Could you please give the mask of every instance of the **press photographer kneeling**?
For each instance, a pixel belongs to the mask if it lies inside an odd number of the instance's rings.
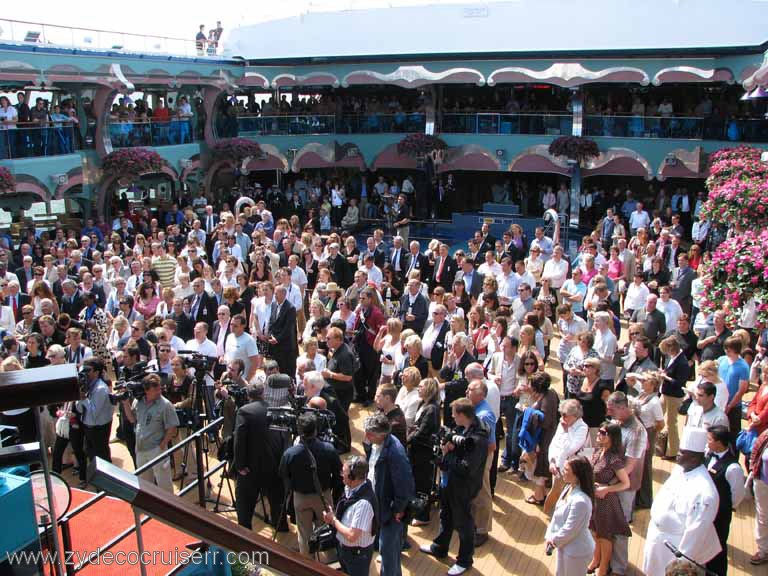
[[[126,418],[135,426],[136,448],[136,466],[140,467],[154,458],[164,451],[170,442],[176,435],[179,423],[175,407],[171,402],[162,395],[161,377],[156,374],[149,374],[142,379],[142,383],[145,393],[142,398],[123,397],[122,402]],[[165,459],[140,476],[146,479],[154,479],[155,483],[163,489],[173,492],[173,486],[171,478],[170,459]]]

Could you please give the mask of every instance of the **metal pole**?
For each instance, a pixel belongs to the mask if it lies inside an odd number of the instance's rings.
[[[198,494],[198,502],[201,507],[206,508],[205,471],[204,473],[203,450],[203,442],[202,435],[198,432],[194,439],[196,455],[197,482]]]
[[[144,545],[141,518],[140,512],[134,507],[132,507],[135,523],[137,546],[139,554],[139,564],[141,576],[147,576],[146,571],[146,564],[143,560]]]
[[[51,521],[51,527],[52,535],[56,557],[55,563],[59,576],[65,576],[66,574],[63,563],[63,555],[59,538],[59,532],[55,498],[54,498],[48,462],[48,454],[42,430],[42,424],[39,407],[32,407],[37,433],[37,439],[40,447],[41,463],[43,471]]]

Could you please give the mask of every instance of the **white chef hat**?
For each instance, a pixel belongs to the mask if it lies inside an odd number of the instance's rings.
[[[685,427],[682,439],[680,443],[680,449],[692,452],[704,453],[707,445],[707,431],[703,428]]]

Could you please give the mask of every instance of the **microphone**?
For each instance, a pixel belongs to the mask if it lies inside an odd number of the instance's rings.
[[[664,543],[665,547],[669,549],[675,556],[677,558],[681,558],[683,555],[677,547],[676,547],[667,540],[666,540],[662,543]]]

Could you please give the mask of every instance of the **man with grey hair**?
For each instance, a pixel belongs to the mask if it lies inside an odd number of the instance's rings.
[[[325,401],[326,408],[334,414],[335,418],[335,424],[332,429],[333,433],[336,438],[334,442],[337,449],[340,453],[348,452],[350,447],[347,444],[347,438],[350,438],[349,417],[347,413],[338,399],[332,386],[328,383],[320,372],[312,370],[305,373],[303,381],[304,389],[304,396],[308,399],[308,404],[312,404],[315,399],[321,399]]]
[[[476,360],[468,350],[468,337],[466,333],[460,332],[453,336],[449,353],[439,373],[440,388],[444,390],[443,413],[443,420],[446,426],[452,426],[453,422],[450,407],[451,401],[466,396],[467,384],[465,369]]]
[[[493,511],[492,490],[490,474],[493,463],[493,456],[497,451],[496,433],[498,418],[498,412],[495,413],[487,399],[488,393],[488,388],[483,378],[482,366],[474,362],[468,366],[465,372],[470,382],[467,389],[466,396],[472,403],[475,409],[476,417],[486,425],[489,431],[488,452],[485,462],[481,489],[472,501],[472,515],[475,520],[475,533],[474,538],[475,546],[481,546],[487,541],[492,528]]]
[[[408,502],[415,496],[415,484],[411,466],[404,447],[391,432],[391,423],[384,413],[377,413],[365,420],[365,441],[364,446],[369,464],[368,478],[373,485],[379,506],[379,550],[381,557],[381,576],[402,576],[401,555],[405,534],[403,519]]]
[[[66,313],[72,318],[78,318],[80,312],[85,306],[82,292],[79,289],[74,281],[70,279],[66,279],[61,283],[63,294],[61,300],[60,313]]]
[[[594,328],[595,336],[593,349],[597,352],[600,363],[600,380],[607,386],[613,389],[614,382],[616,375],[616,367],[613,360],[617,347],[617,340],[611,328],[612,320],[609,312],[601,311],[594,314]]]

